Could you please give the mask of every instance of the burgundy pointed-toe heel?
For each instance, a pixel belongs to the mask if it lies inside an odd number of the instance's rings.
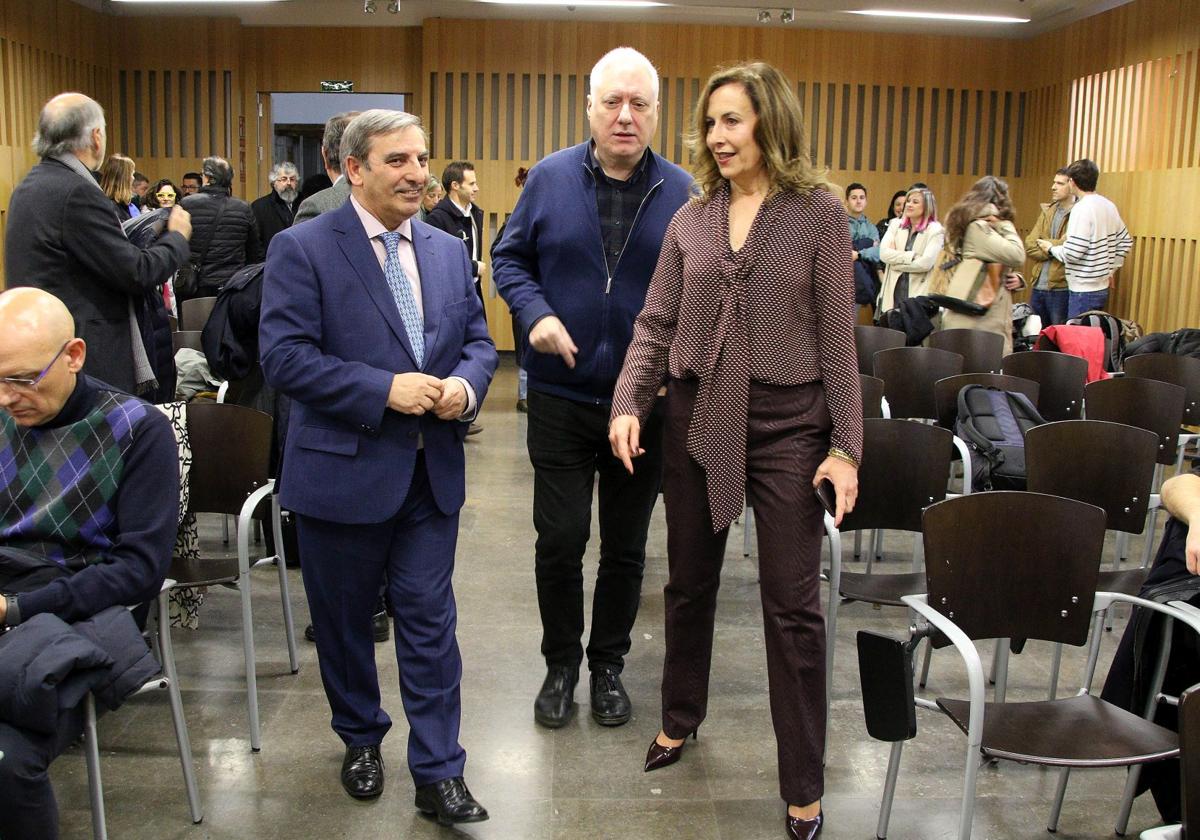
[[[824,820],[822,811],[815,817],[811,819],[806,819],[785,815],[786,837],[790,840],[817,840],[820,836],[823,828]]]
[[[677,762],[682,754],[688,736],[685,736],[684,743],[674,747],[660,745],[655,738],[648,750],[644,767],[644,772],[649,772],[669,766]],[[690,736],[693,740],[697,740],[697,732],[693,731]]]

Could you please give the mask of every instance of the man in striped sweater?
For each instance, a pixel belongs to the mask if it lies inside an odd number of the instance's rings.
[[[1099,167],[1090,159],[1080,159],[1066,167],[1071,193],[1077,198],[1068,221],[1065,243],[1056,246],[1047,240],[1038,240],[1038,245],[1055,259],[1064,263],[1069,292],[1067,318],[1073,318],[1089,310],[1106,309],[1115,271],[1121,267],[1133,241],[1113,202],[1095,192],[1099,176]]]

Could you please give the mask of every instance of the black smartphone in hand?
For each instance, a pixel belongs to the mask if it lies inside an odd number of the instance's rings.
[[[815,494],[825,511],[832,517],[836,517],[836,492],[832,481],[828,478],[823,478],[814,489]]]

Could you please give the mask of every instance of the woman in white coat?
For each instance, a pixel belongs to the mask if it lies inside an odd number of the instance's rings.
[[[945,230],[937,220],[936,204],[932,191],[923,187],[913,187],[906,195],[903,214],[890,222],[880,244],[880,257],[885,266],[885,273],[876,312],[880,314],[896,308],[905,299],[928,294],[928,276],[943,246]]]

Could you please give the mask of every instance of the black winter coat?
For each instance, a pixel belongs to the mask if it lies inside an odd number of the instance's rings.
[[[204,266],[200,266],[201,277],[200,286],[191,296],[196,297],[215,296],[220,287],[238,270],[246,264],[262,261],[263,257],[256,220],[249,204],[243,200],[232,197],[225,188],[210,185],[204,187],[197,193],[182,199],[179,204],[191,214],[193,233],[191,239],[191,259],[198,264],[210,240]],[[222,204],[226,205],[218,229],[213,229]]]
[[[473,244],[471,223],[448,196],[438,203],[425,219],[427,223],[462,240],[467,249],[468,258],[472,260],[473,275],[478,278],[479,274],[479,263],[476,259]],[[480,237],[483,235],[483,210],[472,204],[471,214]],[[479,253],[483,253],[480,246]]]

